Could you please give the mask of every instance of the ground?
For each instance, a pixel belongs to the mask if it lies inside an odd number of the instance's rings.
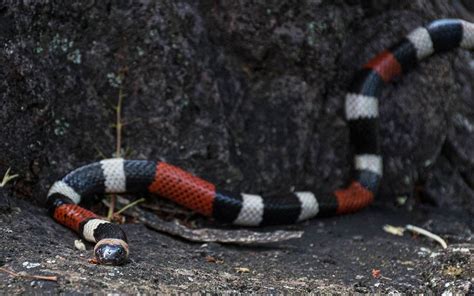
[[[466,225],[446,213],[424,212],[409,212],[391,207],[375,206],[359,214],[311,221],[300,225],[284,228],[304,230],[303,238],[282,243],[257,247],[231,246],[213,243],[191,243],[149,230],[141,224],[128,224],[123,227],[130,236],[131,252],[131,262],[121,267],[100,266],[91,264],[86,260],[92,256],[90,244],[87,251],[78,251],[74,246],[75,235],[52,221],[43,209],[33,208],[27,203],[22,202],[14,206],[11,213],[2,215],[0,249],[4,266],[13,271],[37,275],[58,275],[58,281],[54,282],[12,277],[4,273],[0,275],[2,290],[13,293],[28,292],[75,292],[88,293],[100,291],[133,293],[189,291],[262,293],[323,291],[340,293],[349,292],[431,292],[438,294],[445,292],[472,293],[472,279],[474,263],[472,237]],[[420,225],[421,221],[431,221],[431,227],[442,233],[450,245],[445,251],[434,242],[407,234],[401,237],[384,232],[381,227],[386,224],[401,226],[408,224]],[[380,278],[373,275],[374,270],[380,270]]]
[[[353,215],[320,219],[282,228],[304,230],[303,238],[261,247],[192,243],[150,230],[140,223],[124,224],[131,243],[131,263],[121,267],[98,266],[88,263],[92,251],[78,251],[74,246],[75,234],[55,223],[44,208],[44,199],[50,185],[71,169],[112,155],[115,150],[115,107],[120,93],[124,94],[123,113],[122,154],[129,158],[166,160],[230,190],[258,193],[306,189],[322,194],[343,186],[349,178],[351,152],[342,99],[355,70],[372,56],[414,28],[440,17],[460,17],[473,21],[472,7],[465,1],[312,1],[180,1],[93,1],[60,5],[48,0],[0,6],[1,43],[0,124],[0,177],[9,169],[19,176],[0,189],[0,268],[19,273],[58,276],[58,281],[33,280],[0,272],[0,290],[10,292],[138,292],[163,291],[276,292],[280,291],[377,292],[473,293],[474,140],[473,65],[471,52],[457,51],[431,58],[387,88],[380,103],[384,180],[374,206]],[[401,237],[383,231],[384,224],[399,226],[411,224],[425,228],[447,239],[448,250],[427,239],[407,233]],[[203,224],[201,217],[195,217],[198,226]]]

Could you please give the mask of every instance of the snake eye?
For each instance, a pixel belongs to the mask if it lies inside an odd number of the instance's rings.
[[[116,265],[120,265],[124,264],[127,260],[128,254],[127,247],[126,243],[122,242],[117,242],[110,240],[105,240],[103,241],[99,241],[96,246],[94,251],[96,259],[99,264]]]

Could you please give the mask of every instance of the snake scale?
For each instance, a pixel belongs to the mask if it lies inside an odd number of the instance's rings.
[[[76,232],[86,240],[95,243],[94,253],[97,263],[119,265],[128,261],[129,251],[126,235],[120,227],[79,206],[81,200],[95,194],[114,193],[130,193],[149,192],[171,200],[196,212],[222,222],[245,226],[255,226],[293,223],[316,217],[355,212],[369,205],[373,200],[382,176],[382,157],[380,153],[380,142],[378,134],[378,98],[384,85],[411,69],[421,60],[435,53],[443,52],[458,47],[469,49],[474,49],[474,24],[458,19],[441,19],[412,31],[397,43],[374,57],[357,72],[345,98],[345,113],[350,132],[350,141],[354,151],[353,174],[348,186],[325,196],[318,196],[308,191],[300,191],[269,195],[262,195],[228,192],[179,168],[163,162],[146,160],[107,159],[78,168],[53,184],[48,193],[47,202],[49,212],[55,220]]]

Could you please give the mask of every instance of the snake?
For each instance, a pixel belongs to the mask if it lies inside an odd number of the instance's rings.
[[[162,161],[142,160],[128,160],[120,158],[106,159],[77,168],[52,185],[47,195],[47,207],[50,214],[56,221],[76,232],[85,240],[94,243],[94,259],[98,264],[121,265],[129,261],[129,247],[126,234],[119,226],[80,206],[80,201],[97,194],[150,193],[165,198],[219,222],[243,226],[259,226],[296,223],[318,216],[329,216],[355,212],[365,208],[372,203],[379,187],[383,171],[379,132],[379,107],[378,99],[384,86],[391,81],[414,68],[420,61],[433,54],[447,51],[459,47],[466,49],[474,49],[474,24],[460,19],[441,19],[415,29],[392,46],[382,51],[357,71],[345,96],[344,110],[353,154],[352,174],[347,186],[324,195],[318,196],[309,191],[298,191],[263,195],[234,192],[225,190],[182,169]]]

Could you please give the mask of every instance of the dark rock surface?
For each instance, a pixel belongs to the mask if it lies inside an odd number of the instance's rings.
[[[142,225],[125,225],[135,251],[130,265],[118,269],[89,265],[72,246],[74,235],[51,220],[42,207],[48,187],[58,178],[75,167],[109,156],[115,151],[114,110],[120,88],[125,93],[123,147],[127,158],[159,158],[178,165],[227,189],[254,192],[268,192],[305,188],[322,194],[342,186],[349,180],[351,159],[348,131],[343,114],[343,96],[355,70],[372,56],[417,26],[442,17],[463,17],[473,21],[474,16],[462,6],[462,1],[310,1],[122,1],[53,2],[49,1],[3,2],[0,6],[1,77],[0,92],[0,171],[3,175],[8,167],[21,176],[0,190],[2,212],[0,264],[19,271],[24,269],[22,262],[42,262],[43,271],[63,275],[58,284],[35,284],[0,273],[0,287],[22,292],[34,289],[89,292],[99,289],[129,292],[180,289],[256,292],[325,290],[354,291],[443,291],[447,282],[460,291],[469,290],[462,283],[472,277],[469,252],[451,250],[432,257],[418,254],[421,245],[430,242],[389,236],[381,231],[382,224],[418,223],[449,237],[454,244],[468,243],[463,249],[471,249],[474,206],[474,119],[472,53],[457,51],[433,57],[385,90],[381,103],[381,128],[385,161],[384,179],[376,206],[362,213],[295,226],[306,231],[304,240],[268,249],[247,249],[210,245],[201,252],[214,252],[224,259],[224,265],[212,265],[201,258],[199,245],[186,243],[147,230]],[[463,266],[464,273],[454,277],[444,272],[449,265]],[[372,279],[370,271],[385,266],[381,273],[392,280]],[[398,196],[409,198],[402,208],[391,208]],[[251,274],[236,274],[234,267],[250,267]]]

